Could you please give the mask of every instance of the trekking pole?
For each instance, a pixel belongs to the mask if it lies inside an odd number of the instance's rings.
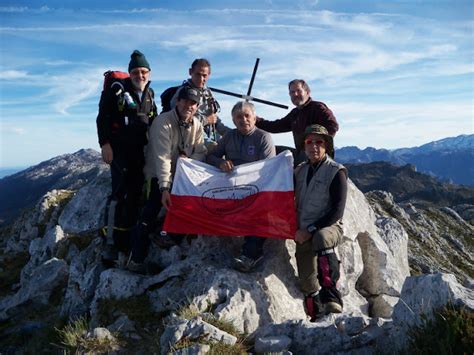
[[[217,142],[217,136],[215,124],[212,124],[211,126],[211,130],[213,138],[214,141]]]

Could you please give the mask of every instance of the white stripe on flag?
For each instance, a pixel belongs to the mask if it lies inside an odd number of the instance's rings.
[[[206,196],[210,190],[216,191],[221,188],[221,193],[213,193],[211,198],[221,198],[223,199],[232,198],[223,191],[233,191],[234,194],[236,189],[229,189],[238,186],[255,186],[256,190],[260,192],[267,191],[293,191],[293,158],[291,152],[286,150],[275,157],[251,163],[240,165],[234,168],[232,172],[226,173],[217,168],[199,161],[186,158],[179,158],[178,161],[172,190],[172,194],[183,196]],[[242,193],[249,194],[252,192],[244,189]]]

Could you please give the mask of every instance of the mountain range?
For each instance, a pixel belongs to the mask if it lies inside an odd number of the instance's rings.
[[[451,184],[443,182],[434,177],[417,171],[413,165],[409,164],[402,166],[398,166],[387,162],[379,161],[365,164],[354,164],[346,163],[345,165],[349,173],[349,177],[360,190],[365,193],[375,190],[380,190],[390,192],[394,197],[395,202],[399,203],[404,202],[409,202],[421,206],[434,206],[438,207],[453,206],[467,204],[474,205],[474,188],[469,186]]]
[[[415,166],[418,171],[434,176],[447,182],[458,184],[474,186],[474,134],[447,138],[422,145],[418,147],[391,150],[368,147],[362,150],[353,146],[336,149],[336,158],[338,162],[345,163],[368,163],[378,161],[386,161],[401,166],[408,164]]]
[[[0,226],[7,224],[17,217],[20,211],[33,207],[46,192],[56,189],[78,189],[88,183],[91,178],[95,178],[101,170],[108,169],[107,165],[101,163],[100,153],[91,149],[82,149],[75,153],[62,155],[40,163],[27,169],[5,177],[0,180],[0,218]]]
[[[392,193],[397,202],[412,200],[426,205],[447,206],[463,204],[474,204],[474,190],[469,186],[474,186],[474,135],[462,135],[457,137],[443,139],[413,148],[403,148],[394,150],[367,148],[362,150],[356,147],[346,147],[336,150],[336,160],[348,166],[350,177],[362,192],[374,190],[383,190]],[[33,206],[46,192],[56,189],[78,189],[86,184],[101,171],[109,168],[101,162],[100,153],[91,149],[81,149],[77,153],[61,155],[24,170],[0,179],[0,227],[7,224],[17,217],[20,211]],[[451,183],[462,184],[466,186],[456,186]]]

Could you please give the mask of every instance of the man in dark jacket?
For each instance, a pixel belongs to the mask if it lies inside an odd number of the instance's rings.
[[[271,133],[275,133],[292,132],[296,149],[295,158],[295,165],[305,160],[304,151],[304,147],[302,143],[304,132],[306,127],[313,124],[318,124],[326,128],[329,133],[333,138],[338,130],[339,126],[335,117],[331,110],[322,102],[312,100],[310,96],[311,91],[307,83],[304,80],[296,79],[289,82],[289,94],[292,102],[296,107],[284,117],[274,121],[270,121],[260,118],[257,121],[257,127]]]
[[[131,54],[128,70],[131,77],[121,80],[117,80],[111,83],[110,87],[105,88],[101,95],[97,120],[98,137],[104,162],[111,166],[112,186],[112,192],[109,198],[107,216],[107,246],[104,251],[103,258],[109,260],[114,260],[117,256],[117,249],[127,253],[130,248],[129,230],[137,221],[139,206],[144,180],[143,170],[144,166],[144,148],[147,143],[147,130],[157,111],[154,101],[154,93],[150,86],[150,66],[145,56],[140,51],[136,50]]]

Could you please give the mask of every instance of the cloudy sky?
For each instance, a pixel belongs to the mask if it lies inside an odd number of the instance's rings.
[[[210,86],[245,93],[256,58],[261,59],[252,94],[257,97],[290,105],[286,83],[295,78],[303,78],[311,85],[313,98],[326,103],[334,112],[341,126],[335,140],[338,147],[349,146],[387,148],[413,147],[441,138],[473,133],[474,110],[473,45],[474,14],[473,1],[443,0],[337,0],[195,1],[41,1],[1,0],[0,5],[0,167],[28,166],[64,153],[71,153],[83,148],[98,149],[95,122],[102,81],[102,73],[109,69],[126,70],[131,52],[136,48],[145,53],[152,67],[152,85],[157,93],[186,79],[190,63],[197,57],[207,57],[213,65]],[[282,118],[288,111],[257,104],[257,114],[268,119]],[[231,97],[216,95],[222,106],[221,118],[230,126],[230,109],[236,101]],[[293,145],[289,134],[274,135],[277,144]]]

